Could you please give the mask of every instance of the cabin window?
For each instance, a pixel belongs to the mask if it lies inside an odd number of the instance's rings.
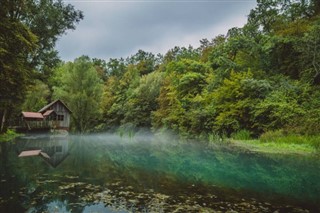
[[[64,119],[64,115],[57,115],[57,120],[59,121],[63,121]]]

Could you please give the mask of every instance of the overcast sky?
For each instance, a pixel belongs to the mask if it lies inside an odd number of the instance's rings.
[[[84,18],[77,26],[76,30],[68,32],[60,38],[57,44],[57,48],[60,54],[62,60],[71,61],[82,55],[108,60],[110,58],[125,58],[135,53],[140,49],[156,54],[161,53],[163,54],[175,46],[189,46],[198,47],[201,39],[206,38],[209,40],[220,34],[226,34],[228,29],[236,26],[241,28],[246,21],[249,13],[256,5],[256,0],[201,0],[197,1],[193,0],[148,0],[112,0],[65,0],[65,2],[73,5],[84,13]]]

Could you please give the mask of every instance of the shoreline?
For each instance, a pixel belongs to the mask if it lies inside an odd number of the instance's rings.
[[[313,147],[307,144],[282,143],[268,142],[262,142],[259,140],[235,140],[231,139],[229,143],[230,143],[230,146],[247,150],[251,152],[259,153],[272,154],[295,155],[314,156],[319,155],[319,152]]]

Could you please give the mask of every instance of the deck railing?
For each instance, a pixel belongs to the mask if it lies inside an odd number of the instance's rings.
[[[33,121],[21,120],[14,126],[21,128],[25,128],[30,130],[33,129],[38,129],[47,128],[54,129],[59,127],[59,122],[57,121],[51,121],[45,120]]]

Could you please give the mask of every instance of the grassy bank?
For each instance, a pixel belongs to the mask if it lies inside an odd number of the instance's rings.
[[[300,154],[304,155],[315,154],[319,153],[319,150],[316,149],[312,146],[308,144],[283,143],[267,142],[260,142],[262,141],[258,139],[256,140],[236,140],[230,139],[230,144],[237,147],[247,149],[253,152],[267,153],[290,154]]]
[[[320,154],[320,135],[305,135],[294,133],[288,133],[282,130],[270,131],[263,134],[257,139],[252,139],[250,136],[250,132],[246,131],[247,130],[242,130],[232,135],[232,139],[229,139],[230,144],[234,146],[247,149],[254,152],[270,153],[293,154]]]
[[[17,137],[21,135],[22,134],[19,134],[14,131],[9,129],[6,133],[0,134],[0,142],[7,142],[12,140]]]

